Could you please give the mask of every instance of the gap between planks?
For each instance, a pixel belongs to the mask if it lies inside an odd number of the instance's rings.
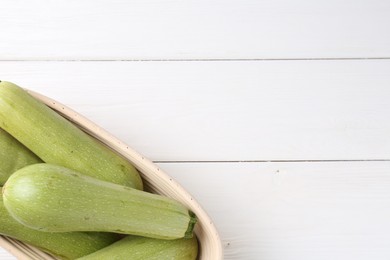
[[[238,58],[226,59],[201,59],[203,58],[197,59],[1,59],[0,57],[0,62],[197,62],[201,61],[208,62],[208,61],[213,62],[219,61],[224,62],[231,62],[238,61],[236,62],[247,61],[327,61],[350,60],[390,60],[390,57],[344,57],[340,58],[332,57],[328,58],[322,57],[316,57],[314,58],[264,58],[242,59]]]
[[[176,160],[178,161],[172,160],[163,160],[159,161],[159,160],[152,162],[162,164],[167,163],[320,163],[327,162],[325,163],[351,162],[383,162],[390,161],[390,159],[363,159],[343,160],[332,159],[328,160],[225,160],[193,160],[195,161],[188,160],[184,161]]]

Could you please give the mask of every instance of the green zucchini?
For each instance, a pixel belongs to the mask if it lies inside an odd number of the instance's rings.
[[[120,238],[118,234],[87,232],[55,233],[44,232],[31,229],[23,225],[10,216],[3,203],[3,200],[0,196],[0,234],[6,236],[13,238],[39,248],[43,251],[61,259],[75,259],[90,254],[115,242]]]
[[[9,176],[17,170],[31,164],[37,163],[41,163],[43,161],[4,130],[0,128],[0,181],[0,186],[4,185]]]
[[[0,126],[27,147],[45,162],[63,166],[102,180],[139,189],[143,188],[141,177],[137,171],[127,160],[120,156],[104,145],[81,130],[41,102],[34,98],[23,89],[12,83],[3,81],[0,84]]]
[[[192,237],[194,226],[196,222],[196,216],[180,203],[170,198],[124,186],[102,181],[61,166],[42,163],[24,167],[13,174],[4,185],[3,196],[5,206],[12,216],[25,225],[38,230],[52,232],[93,231],[112,232],[164,239],[173,239],[185,237]]]
[[[198,244],[195,236],[189,239],[164,240],[141,237],[128,236],[111,245],[84,257],[79,258],[78,260],[103,260],[107,259],[114,260],[122,260],[126,259],[137,260],[196,260],[198,249]]]

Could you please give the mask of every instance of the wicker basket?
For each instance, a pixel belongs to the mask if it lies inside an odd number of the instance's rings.
[[[198,222],[195,229],[195,233],[199,241],[200,248],[199,259],[204,260],[208,259],[213,260],[218,260],[223,258],[221,242],[217,231],[212,221],[208,215],[190,194],[176,182],[149,160],[144,157],[119,140],[114,137],[104,130],[76,112],[56,101],[34,92],[26,90],[32,95],[69,120],[89,134],[96,138],[129,160],[140,172],[144,182],[145,189],[151,192],[167,196],[177,200],[184,204],[196,214],[198,218]],[[16,240],[0,236],[0,246],[7,250],[19,259],[34,259],[38,260],[55,259],[39,250]]]

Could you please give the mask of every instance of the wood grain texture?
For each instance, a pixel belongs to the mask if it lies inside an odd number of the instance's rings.
[[[292,1],[286,0],[200,1],[188,0],[184,1],[174,0],[137,0],[63,1],[36,0],[25,3],[18,1],[2,1],[2,14],[0,18],[0,29],[2,33],[0,44],[0,59],[22,60],[41,59],[47,60],[70,59],[74,60],[171,59],[258,59],[345,58],[390,57],[390,35],[387,30],[390,19],[390,2],[385,0],[349,0],[345,1],[329,0],[316,1],[302,0]]]
[[[12,81],[22,86],[53,98],[78,111],[153,161],[208,161],[287,160],[390,160],[390,90],[390,60],[360,60],[355,61],[278,61],[216,62],[0,62],[0,79]]]
[[[330,259],[341,260],[348,259],[365,260],[369,259],[386,260],[390,258],[390,210],[388,206],[390,202],[390,162],[335,162],[319,163],[200,163],[160,164],[161,168],[182,184],[202,205],[209,213],[220,232],[224,244],[225,260],[236,259],[255,260],[259,259],[276,260],[294,260],[311,259],[326,260]]]

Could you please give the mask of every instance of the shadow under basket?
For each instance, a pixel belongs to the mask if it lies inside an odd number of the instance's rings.
[[[223,259],[222,247],[219,235],[211,219],[196,200],[182,187],[174,180],[160,169],[152,162],[132,149],[127,145],[110,134],[86,118],[60,103],[35,92],[27,90],[32,96],[41,101],[84,131],[100,141],[130,161],[139,171],[143,180],[145,189],[150,192],[163,195],[174,199],[180,202],[192,211],[197,215],[198,221],[194,230],[199,243],[199,251],[198,260],[216,260]],[[40,260],[57,259],[43,252],[38,249],[8,237],[0,236],[0,246],[2,247],[19,259],[27,259]]]

